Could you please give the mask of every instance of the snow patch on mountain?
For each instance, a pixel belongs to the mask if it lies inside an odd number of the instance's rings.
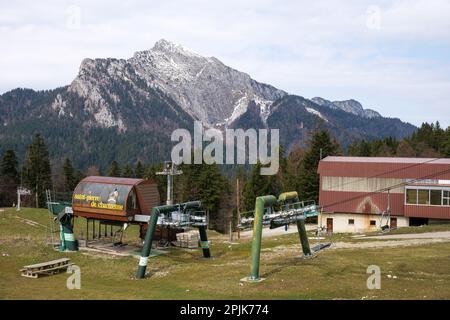
[[[225,119],[225,123],[231,123],[247,111],[247,108],[249,101],[246,95],[239,98],[234,107],[233,111],[230,117]]]
[[[323,119],[324,121],[329,122],[327,118],[323,116],[320,112],[314,109],[309,107],[305,107],[305,108],[308,112],[313,114]]]
[[[94,117],[96,121],[101,127],[105,127],[108,128],[117,126],[119,130],[120,131],[124,131],[127,129],[126,128],[121,117],[115,118],[109,109],[104,104],[100,106],[100,108],[94,113]]]
[[[272,105],[273,101],[269,100],[265,100],[258,97],[255,97],[254,101],[260,108],[260,117],[264,124],[267,124],[267,120],[269,116],[271,111],[270,106]]]
[[[65,103],[67,102],[63,101],[61,94],[57,94],[57,95],[54,101],[51,106],[52,109],[58,112],[58,117],[64,116],[66,113],[65,109],[67,104]]]
[[[373,118],[382,117],[381,114],[374,110],[370,109],[365,109],[364,112],[366,118]]]

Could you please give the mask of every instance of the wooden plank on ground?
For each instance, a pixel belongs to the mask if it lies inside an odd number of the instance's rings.
[[[27,268],[27,269],[44,267],[50,265],[63,263],[67,263],[71,260],[68,258],[63,258],[59,259],[46,262],[30,265],[25,266],[22,268]]]
[[[25,277],[36,278],[40,275],[46,275],[55,274],[67,269],[71,265],[74,263],[69,263],[71,259],[65,258],[61,258],[63,259],[59,259],[37,264],[25,266],[21,269],[20,268],[21,275]]]

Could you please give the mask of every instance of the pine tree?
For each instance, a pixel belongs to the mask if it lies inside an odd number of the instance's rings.
[[[201,170],[197,180],[197,189],[199,190],[198,195],[202,203],[203,209],[208,211],[212,219],[216,218],[220,208],[221,200],[224,194],[229,194],[230,190],[230,187],[227,180],[223,177],[217,165],[210,165],[205,164],[201,165],[200,164]]]
[[[444,157],[450,157],[450,125],[445,131],[443,137],[442,148],[442,152],[441,152]]]
[[[287,176],[285,181],[284,191],[294,191],[299,190],[299,184],[298,177],[301,170],[301,165],[303,161],[304,157],[306,151],[302,147],[296,146],[289,154],[287,160]]]
[[[364,140],[360,140],[362,141],[355,141],[349,146],[348,150],[348,154],[351,156],[355,156],[368,157],[372,155],[372,152],[371,143]]]
[[[241,205],[241,210],[244,211],[251,211],[254,209],[255,201],[256,198],[255,191],[252,184],[250,180],[248,180],[245,184],[242,192]]]
[[[396,150],[396,156],[401,157],[416,157],[416,152],[409,142],[405,139],[399,143],[399,144]]]
[[[156,164],[148,167],[145,171],[143,178],[152,180],[156,182],[160,197],[161,203],[161,204],[166,202],[167,194],[167,180],[166,176],[162,175],[158,175],[155,173],[162,171],[163,169],[163,165],[161,164]],[[179,189],[179,185],[176,175],[174,178],[174,187],[175,189]],[[176,199],[176,194],[174,194],[175,200],[175,202],[179,200]]]
[[[311,145],[304,157],[301,166],[301,170],[299,174],[299,190],[297,190],[299,194],[300,200],[314,200],[318,203],[319,187],[319,176],[317,172],[318,166],[320,159],[332,155],[337,155],[340,151],[339,145],[334,141],[332,141],[328,132],[324,130],[317,131],[312,137]]]
[[[108,172],[108,176],[113,177],[121,177],[121,170],[119,165],[117,161],[115,160],[114,159],[111,163],[111,167],[110,165]]]
[[[199,200],[202,202],[203,209],[209,212],[210,219],[216,221],[221,219],[219,212],[221,208],[225,204],[223,200],[231,193],[231,187],[228,181],[221,173],[217,165],[199,164],[195,164],[187,165],[183,164],[178,168],[183,171],[183,174],[175,177],[174,185],[175,187],[175,202],[181,202]]]
[[[17,167],[18,163],[14,150],[7,150],[4,155],[0,165],[0,206],[9,206],[15,202],[16,196],[16,190],[18,186],[20,181]]]
[[[18,162],[14,151],[12,150],[7,150],[2,160],[1,165],[0,176],[4,177],[8,177],[12,178],[15,182],[19,183],[19,176],[17,166],[18,166]]]
[[[142,178],[144,177],[145,169],[141,162],[142,161],[138,161],[135,169],[135,177],[138,178]]]
[[[254,209],[255,201],[256,197],[271,194],[275,195],[279,193],[278,186],[276,180],[276,176],[268,176],[260,174],[260,170],[262,166],[260,162],[257,162],[253,167],[249,178],[244,185],[244,189],[242,195],[242,202],[241,204],[244,211],[250,211]]]
[[[33,191],[36,197],[36,207],[43,207],[46,205],[45,200],[45,189],[52,189],[51,170],[48,150],[42,137],[38,134],[36,134],[32,142],[27,149],[27,154],[24,166],[24,179],[25,185]]]
[[[133,170],[130,165],[126,165],[123,171],[123,172],[122,176],[128,178],[133,178],[134,176]]]
[[[73,191],[74,191],[74,190],[76,186],[80,181],[86,177],[84,173],[80,170],[76,170],[75,175],[75,185],[74,189],[70,190]]]
[[[77,179],[75,171],[69,158],[65,158],[63,166],[64,177],[65,181],[65,191],[70,192],[72,192],[75,188],[78,182]]]

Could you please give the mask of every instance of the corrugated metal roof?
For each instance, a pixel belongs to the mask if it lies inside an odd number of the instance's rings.
[[[407,164],[409,163],[413,164],[418,163],[443,164],[450,164],[450,158],[419,158],[397,157],[361,157],[339,156],[328,156],[320,161],[329,162],[346,162],[369,163],[403,163]]]
[[[96,176],[89,176],[85,178],[80,182],[102,183],[111,184],[132,185],[136,185],[146,180],[143,179],[127,178],[112,177]]]
[[[405,179],[417,179],[450,180],[450,159],[446,158],[408,158],[366,157],[327,157],[319,162],[318,173],[322,176],[362,177],[394,178]]]

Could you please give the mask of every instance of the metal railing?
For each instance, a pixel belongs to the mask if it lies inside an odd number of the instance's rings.
[[[182,227],[184,228],[193,226],[194,227],[203,226],[207,226],[207,216],[206,211],[199,211],[191,211],[185,212],[179,211],[175,211],[168,213],[163,213],[158,216],[157,225],[165,226],[178,227]]]
[[[314,200],[308,200],[299,202],[284,204],[280,205],[278,211],[274,211],[274,208],[272,207],[265,208],[265,212],[263,216],[263,225],[275,225],[280,226],[285,225],[296,222],[298,220],[303,218],[316,217],[318,216],[320,211]],[[239,228],[244,229],[252,227],[254,219],[254,211],[247,211],[242,213],[241,214],[241,219],[240,223]]]

